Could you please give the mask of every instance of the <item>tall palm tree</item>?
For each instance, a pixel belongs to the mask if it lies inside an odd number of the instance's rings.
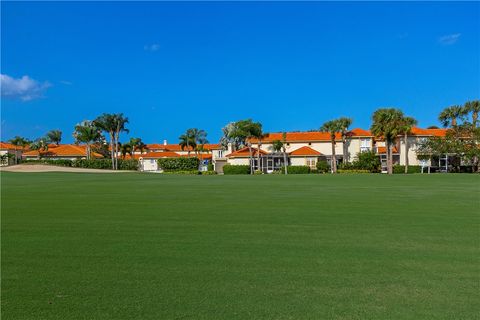
[[[123,160],[124,159],[128,153],[133,159],[134,147],[130,142],[128,143],[119,143],[119,150]]]
[[[179,137],[179,144],[182,150],[182,151],[186,149],[187,149],[187,154],[190,155],[190,151],[196,148],[196,141],[192,130],[194,129],[187,129],[187,131]]]
[[[286,151],[287,141],[287,136],[286,132],[283,132],[282,135],[282,147],[284,162],[284,170],[286,176],[288,173],[287,153]]]
[[[465,114],[465,111],[463,107],[458,105],[453,105],[455,106],[448,107],[443,110],[440,114],[439,116],[439,120],[443,125],[445,127],[456,127],[458,123],[458,119]]]
[[[472,124],[475,129],[477,126],[478,116],[480,112],[480,100],[472,100],[474,101],[469,101],[465,103],[464,110],[466,114],[470,113],[471,111],[472,115]]]
[[[331,145],[332,149],[331,166],[331,172],[336,174],[337,170],[336,157],[336,152],[335,148],[336,144],[336,134],[342,130],[342,123],[341,123],[338,119],[325,122],[320,129],[322,131],[328,132],[330,135]]]
[[[143,142],[141,138],[131,138],[130,141],[131,146],[132,144],[133,151],[140,151],[140,152],[142,155],[145,150],[148,150],[148,146]]]
[[[382,108],[375,111],[372,117],[373,121],[370,129],[375,137],[382,137],[385,141],[386,145],[387,161],[387,170],[388,174],[393,174],[393,157],[392,153],[393,145],[397,136],[402,132],[402,127],[404,119],[403,111],[393,108]]]
[[[252,149],[252,145],[251,140],[254,138],[258,139],[258,138],[262,136],[262,124],[258,122],[254,122],[250,119],[246,119],[248,120],[242,120],[238,122],[240,132],[244,136],[248,146],[249,150],[250,170],[251,174],[255,173],[254,172],[253,161]],[[257,150],[258,153],[260,153],[260,150]]]
[[[340,133],[341,133],[342,140],[343,154],[343,163],[347,163],[348,161],[348,154],[347,141],[349,129],[353,122],[353,118],[344,117],[342,117],[338,119],[341,129]]]
[[[15,164],[18,164],[18,157],[17,153],[18,149],[16,148],[20,147],[22,151],[23,151],[25,147],[31,143],[29,140],[19,136],[15,136],[13,139],[9,140],[9,143],[13,145],[14,145],[15,154],[14,156],[15,160]]]
[[[109,134],[110,139],[109,144],[110,154],[112,162],[112,169],[115,169],[115,148],[116,144],[115,139],[116,123],[115,118],[115,114],[113,114],[103,113],[103,114],[99,116],[93,121],[95,125],[104,131]]]
[[[95,126],[95,124],[91,121],[85,120],[75,126],[75,130],[73,134],[76,143],[86,143],[86,156],[87,160],[91,159],[91,145],[103,139],[102,138],[101,129]]]
[[[115,131],[115,135],[114,133],[115,139],[115,169],[118,170],[118,155],[119,149],[118,151],[119,145],[119,141],[120,133],[124,132],[127,133],[130,131],[126,128],[126,124],[129,122],[128,118],[123,115],[123,113],[119,113],[114,115]]]
[[[412,128],[417,125],[417,120],[412,117],[405,116],[402,122],[401,131],[404,135],[405,153],[405,174],[409,173],[408,172],[409,162],[408,153],[409,149],[408,140],[408,136],[411,132]]]
[[[52,143],[56,144],[58,146],[60,143],[62,139],[62,131],[58,130],[50,130],[46,135]]]

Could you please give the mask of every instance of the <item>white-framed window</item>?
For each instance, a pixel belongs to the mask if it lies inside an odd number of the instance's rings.
[[[360,140],[360,151],[362,152],[366,152],[370,150],[371,148],[371,139],[367,138],[363,138],[361,139]]]
[[[306,165],[310,167],[311,169],[315,169],[316,168],[317,160],[316,158],[307,158],[306,161]]]

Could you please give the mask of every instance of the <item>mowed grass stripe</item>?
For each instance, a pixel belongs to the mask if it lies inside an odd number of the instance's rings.
[[[421,319],[479,319],[480,248],[479,219],[480,177],[475,175],[360,175],[184,176],[125,173],[117,175],[54,173],[2,173],[2,319]]]

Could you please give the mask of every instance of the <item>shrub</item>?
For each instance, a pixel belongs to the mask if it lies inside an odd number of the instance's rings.
[[[215,171],[204,171],[200,173],[202,174],[200,175],[215,175],[218,173]]]
[[[223,170],[224,174],[228,175],[229,174],[250,174],[250,166],[248,165],[233,165],[227,164],[223,166]]]
[[[158,159],[158,165],[164,172],[175,171],[189,171],[198,170],[199,164],[199,159],[195,157],[181,157],[179,158],[166,158]]]
[[[164,171],[164,174],[180,174],[195,175],[199,175],[203,173],[197,170],[177,170],[175,171]]]
[[[362,169],[339,169],[338,168],[337,173],[342,174],[348,174],[348,173],[352,174],[367,173],[372,173],[368,170]]]
[[[352,164],[354,169],[367,170],[371,172],[380,172],[380,167],[381,165],[379,157],[374,151],[368,151],[366,152],[362,152],[358,153],[354,160]]]
[[[317,171],[319,173],[326,173],[330,172],[330,166],[326,160],[319,160],[316,165]]]
[[[207,170],[210,171],[214,171],[214,167],[213,163],[209,162],[207,166]]]
[[[83,159],[78,159],[73,161],[72,166],[75,167],[83,168],[100,169],[112,169],[112,160],[110,159],[89,159],[91,160]],[[119,159],[119,167],[122,160]]]
[[[310,167],[308,166],[288,166],[287,168],[288,174],[306,174],[310,173]]]
[[[69,167],[73,167],[72,166],[73,161],[68,159],[55,159],[57,160],[49,159],[41,159],[37,160],[27,160],[22,163],[29,163],[33,164],[36,163],[52,165]]]
[[[403,165],[394,165],[393,168],[393,173],[396,174],[401,174],[405,173],[405,166]],[[408,173],[421,173],[421,166],[409,166],[408,169]],[[424,171],[427,172],[428,170],[426,167]]]

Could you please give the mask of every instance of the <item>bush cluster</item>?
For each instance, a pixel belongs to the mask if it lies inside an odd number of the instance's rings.
[[[311,171],[309,166],[299,166],[289,165],[291,166],[287,166],[288,175],[289,174],[309,174],[310,172]],[[283,168],[282,171],[284,170]]]
[[[403,165],[394,165],[393,168],[393,173],[396,174],[401,174],[405,173],[405,166]],[[409,166],[408,169],[408,173],[421,173],[422,167],[420,166]],[[427,170],[429,169],[425,169],[425,172],[429,171]]]
[[[327,173],[331,171],[331,170],[330,166],[326,160],[319,160],[316,165],[317,171],[319,173]]]
[[[223,170],[224,174],[228,175],[239,174],[250,174],[250,166],[248,165],[235,165],[227,164],[223,166]]]
[[[28,160],[23,163],[37,163],[53,165],[60,166],[81,168],[100,169],[112,169],[112,159],[89,159],[91,160],[83,159],[78,159],[74,160],[64,159],[53,160],[49,159],[42,159],[38,160]],[[118,159],[118,170],[138,170],[139,165],[138,160],[128,160]]]
[[[338,169],[341,170],[349,170],[350,172],[353,170],[367,170],[368,172],[375,173],[380,172],[380,168],[381,164],[380,161],[379,156],[372,151],[362,152],[357,155],[352,163],[343,163],[339,164]]]
[[[158,165],[164,172],[183,171],[198,171],[199,163],[199,159],[195,157],[182,157],[178,158],[164,158],[158,159]]]

